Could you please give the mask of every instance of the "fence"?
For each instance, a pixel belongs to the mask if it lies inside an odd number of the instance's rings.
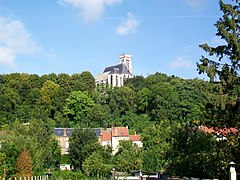
[[[48,180],[48,178],[49,180],[48,175],[44,176],[39,176],[25,177],[14,177],[8,178],[0,177],[0,180]]]

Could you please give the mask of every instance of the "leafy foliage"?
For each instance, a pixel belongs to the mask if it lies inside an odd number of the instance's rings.
[[[86,159],[83,164],[83,169],[86,174],[90,177],[96,177],[94,178],[103,177],[109,177],[110,173],[111,175],[112,166],[111,164],[107,164],[104,160],[103,156],[97,151],[95,151],[87,158]]]
[[[115,169],[122,172],[128,172],[128,173],[134,170],[140,170],[142,167],[141,148],[140,148],[135,144],[132,143],[132,141],[120,141],[118,152],[116,153],[114,157],[113,162],[115,165]]]
[[[95,131],[91,129],[85,129],[79,128],[74,130],[72,135],[69,140],[69,157],[72,165],[77,169],[82,169],[82,165],[85,160],[93,151],[93,149],[98,147],[97,144],[97,139]]]
[[[55,138],[52,133],[52,129],[49,127],[51,130],[47,129],[48,125],[39,120],[40,121],[33,121],[28,124],[21,124],[18,122],[16,122],[9,127],[6,135],[1,136],[1,147],[0,152],[5,154],[6,156],[5,162],[4,166],[6,167],[7,176],[16,174],[16,169],[17,159],[22,149],[22,148],[26,148],[31,156],[33,171],[34,174],[39,175],[46,169],[52,168],[53,169],[59,166],[60,160],[60,149]]]
[[[68,179],[69,180],[74,180],[79,179],[86,180],[90,179],[87,176],[80,172],[66,171],[54,171],[51,177],[53,179],[64,180]]]
[[[70,120],[73,120],[80,123],[81,125],[86,126],[88,125],[83,122],[81,122],[81,118],[85,116],[87,113],[87,109],[94,106],[94,104],[93,100],[89,97],[88,97],[87,93],[79,91],[74,91],[70,93],[69,98],[67,101],[67,106],[65,110],[65,114],[69,116]]]

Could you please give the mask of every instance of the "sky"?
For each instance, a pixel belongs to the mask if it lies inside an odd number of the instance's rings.
[[[196,77],[201,78],[206,77],[198,75],[196,64],[205,52],[199,48],[200,44],[207,43],[213,46],[221,43],[221,39],[215,35],[216,33],[215,23],[221,17],[222,13],[219,9],[218,0],[37,0],[0,0],[0,74],[6,74],[16,72],[42,75],[52,73],[65,73],[70,74],[88,71],[94,76],[101,73],[105,67],[119,63],[119,55],[125,53],[132,55],[133,69],[133,75],[143,75],[144,77],[157,72],[164,73],[170,76],[174,75],[179,77],[192,79]]]

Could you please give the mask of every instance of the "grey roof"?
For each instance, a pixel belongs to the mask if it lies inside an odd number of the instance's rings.
[[[125,64],[121,63],[119,64],[107,67],[104,69],[103,73],[108,72],[110,72],[110,74],[127,74],[131,75],[131,74],[127,68]]]
[[[96,136],[98,136],[96,137],[101,136],[101,128],[95,128]]]
[[[96,81],[100,81],[104,79],[107,79],[109,74],[111,73],[109,72],[104,72],[106,73],[98,74],[95,79]]]
[[[64,129],[66,129],[66,133],[69,138],[71,136],[73,131],[74,131],[74,128],[54,128],[54,135],[59,136],[63,136],[64,134]],[[101,134],[101,128],[94,128],[95,132],[96,132],[96,136],[100,136]]]
[[[54,128],[54,135],[59,136],[63,136],[64,134],[64,129],[66,129],[66,133],[69,138],[74,130],[74,128]]]

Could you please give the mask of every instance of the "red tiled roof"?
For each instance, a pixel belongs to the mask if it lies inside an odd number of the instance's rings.
[[[129,136],[128,128],[124,127],[113,127],[112,130],[112,136],[115,137],[122,137]]]
[[[100,140],[105,141],[111,141],[111,135],[110,131],[105,130],[101,130],[102,135],[102,139]]]
[[[140,141],[141,138],[140,135],[129,135],[129,139],[133,141]]]
[[[210,134],[215,132],[215,130],[211,127],[212,128],[205,127],[207,126],[202,126],[200,129],[205,132],[211,133]]]
[[[234,128],[222,128],[214,127],[216,128],[211,127],[209,128],[205,126],[201,126],[203,127],[200,127],[200,131],[201,130],[205,132],[207,132],[211,134],[222,135],[226,136],[227,135],[233,134],[237,134],[239,133],[238,129]]]

